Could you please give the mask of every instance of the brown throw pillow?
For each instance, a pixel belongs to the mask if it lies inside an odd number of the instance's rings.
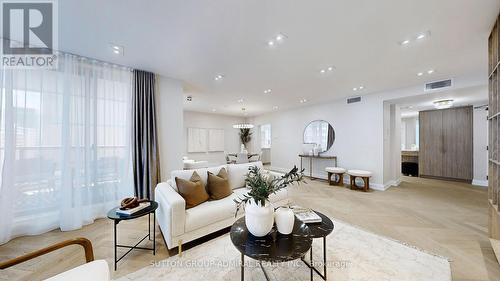
[[[186,202],[186,209],[188,209],[198,205],[208,200],[209,196],[206,191],[200,176],[194,171],[189,181],[176,177],[175,179],[179,194],[183,197]]]
[[[212,174],[214,173],[208,172],[207,186],[207,190],[212,200],[216,200],[224,198],[232,194],[232,190],[229,184],[227,172],[225,168],[221,168],[221,169],[217,175]]]

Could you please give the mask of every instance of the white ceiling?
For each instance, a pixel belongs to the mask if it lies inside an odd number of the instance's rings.
[[[241,107],[245,106],[250,116],[272,111],[274,105],[279,105],[279,110],[300,106],[299,100],[306,97],[309,103],[319,103],[356,94],[366,94],[420,84],[430,80],[467,75],[487,75],[487,39],[489,31],[500,8],[500,0],[342,0],[291,1],[287,0],[248,1],[220,0],[203,1],[185,0],[179,1],[95,0],[61,0],[59,4],[59,46],[61,50],[150,71],[181,80],[185,86],[185,92],[193,96],[193,102],[185,104],[186,109],[210,112],[214,109],[223,114],[241,114]],[[430,38],[403,48],[397,43],[424,31],[431,31]],[[288,37],[284,43],[271,50],[265,43],[278,33],[283,33]],[[109,46],[110,42],[124,47],[124,56],[114,55]],[[333,64],[337,69],[327,76],[320,75],[319,70]],[[415,73],[435,68],[435,74],[417,77]],[[223,81],[213,81],[217,74],[225,75]],[[352,87],[365,86],[362,92],[353,92]],[[271,94],[262,93],[267,88],[273,89]],[[243,97],[244,103],[237,103]]]
[[[453,106],[462,106],[469,105],[480,106],[488,104],[488,88],[487,84],[482,86],[478,86],[431,93],[421,94],[413,96],[391,100],[386,102],[399,105],[401,109],[401,113],[402,117],[418,116],[418,111],[433,109],[435,108],[433,103],[434,101],[451,99],[454,101]]]

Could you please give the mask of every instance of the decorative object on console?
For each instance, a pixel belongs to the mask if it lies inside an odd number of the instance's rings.
[[[250,188],[248,195],[244,194],[233,201],[236,203],[236,210],[235,217],[242,206],[245,206],[245,211],[246,213],[245,220],[248,229],[254,236],[261,237],[267,234],[272,229],[274,218],[273,209],[269,200],[269,196],[290,185],[296,182],[298,183],[303,182],[303,170],[299,171],[296,166],[283,176],[279,177],[273,177],[262,174],[260,169],[256,166],[251,166],[245,180],[246,185]]]
[[[295,218],[294,213],[291,208],[287,207],[280,207],[276,209],[275,214],[275,220],[278,232],[282,234],[287,235],[291,233],[293,229]]]
[[[191,180],[186,180],[176,177],[175,180],[176,184],[179,194],[183,197],[186,202],[186,209],[194,207],[208,200],[209,196],[206,190],[202,180],[200,176],[194,171],[190,179]]]
[[[233,192],[229,184],[227,172],[225,168],[221,168],[221,169],[217,175],[214,174],[207,170],[207,186],[206,188],[209,194],[211,200],[218,200],[226,197],[232,194]]]

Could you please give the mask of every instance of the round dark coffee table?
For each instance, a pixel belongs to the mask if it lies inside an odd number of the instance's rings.
[[[152,250],[154,256],[155,254],[155,224],[156,210],[158,207],[158,203],[154,201],[148,201],[151,205],[143,209],[132,215],[128,215],[128,216],[117,214],[116,211],[120,207],[116,207],[107,212],[107,218],[114,220],[114,269],[116,272],[117,264],[118,262],[134,249],[148,250]],[[128,220],[135,219],[146,215],[148,215],[148,235],[145,236],[138,242],[133,246],[127,245],[121,245],[117,244],[117,226],[120,221],[124,220]],[[139,247],[137,246],[146,238],[153,241],[153,248]],[[126,248],[130,249],[126,253],[119,258],[117,258],[117,247]],[[153,215],[153,238],[151,239],[151,212]]]
[[[235,222],[231,228],[230,235],[233,244],[241,252],[241,280],[244,280],[244,257],[247,256],[253,259],[258,260],[261,267],[267,280],[269,280],[268,276],[262,265],[262,261],[269,262],[285,262],[301,258],[311,249],[312,239],[310,231],[307,225],[301,221],[295,218],[294,227],[292,233],[288,235],[284,235],[277,232],[274,226],[270,233],[263,237],[255,237],[249,232],[245,224],[245,218],[243,217]]]
[[[323,274],[316,268],[314,267],[313,262],[313,251],[312,246],[310,252],[310,262],[305,261],[303,257],[301,258],[304,263],[310,268],[311,280],[313,279],[313,271],[315,271],[322,279],[326,280],[327,278],[326,243],[326,237],[334,230],[334,225],[332,221],[326,216],[318,211],[313,211],[321,217],[322,221],[318,223],[312,223],[306,224],[310,231],[310,238],[323,238]]]

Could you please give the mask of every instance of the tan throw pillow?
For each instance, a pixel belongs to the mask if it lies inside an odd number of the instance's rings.
[[[179,194],[183,197],[186,202],[186,209],[188,209],[198,205],[208,200],[209,196],[204,187],[203,182],[200,176],[194,171],[189,181],[176,177],[175,179]]]
[[[226,197],[232,194],[232,190],[229,184],[227,172],[225,168],[221,168],[217,176],[210,172],[206,172],[208,173],[207,184],[207,190],[210,196],[210,199],[215,200],[221,199]]]

